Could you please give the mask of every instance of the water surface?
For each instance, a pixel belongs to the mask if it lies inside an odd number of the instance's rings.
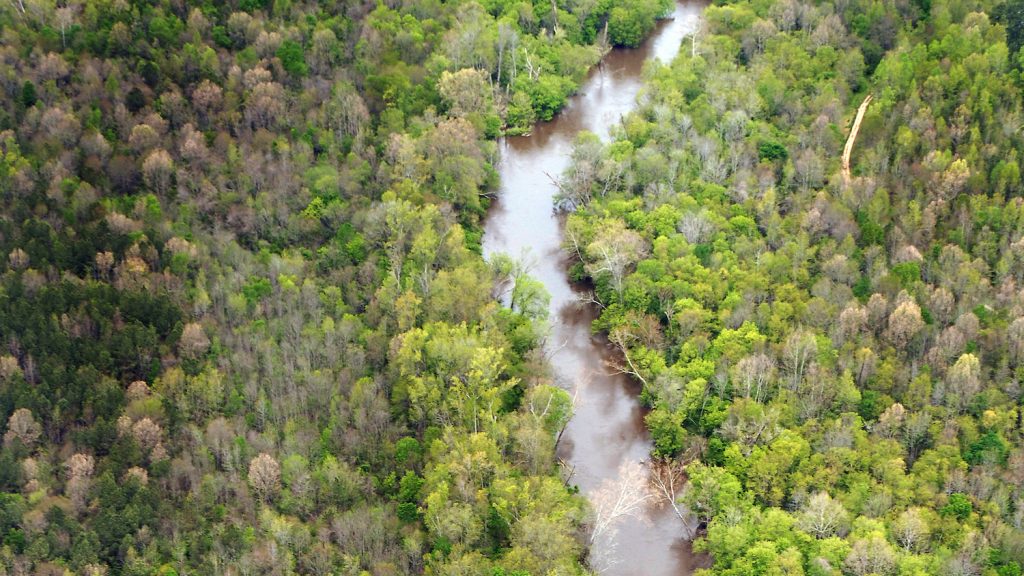
[[[556,188],[550,177],[558,177],[566,167],[572,144],[580,131],[588,130],[607,140],[610,128],[634,107],[642,85],[642,69],[648,60],[672,61],[686,36],[695,28],[702,6],[695,2],[678,3],[671,18],[661,22],[646,43],[637,49],[612,51],[589,76],[578,93],[553,121],[538,125],[530,136],[504,138],[500,143],[500,190],[486,220],[483,244],[485,256],[501,251],[517,257],[527,250],[534,265],[530,273],[544,284],[551,295],[550,334],[545,345],[557,384],[570,391],[584,383],[575,415],[560,442],[558,455],[573,472],[571,481],[589,494],[606,479],[615,479],[622,462],[647,460],[652,444],[643,422],[643,412],[637,400],[638,384],[607,367],[613,352],[605,340],[591,335],[590,326],[596,314],[592,306],[578,306],[578,288],[570,285],[567,275],[568,257],[562,249],[562,226],[552,209]],[[669,508],[650,505],[645,512],[648,522],[626,518],[615,536],[618,562],[602,572],[609,576],[650,576],[690,574],[705,559],[692,555],[687,529]]]

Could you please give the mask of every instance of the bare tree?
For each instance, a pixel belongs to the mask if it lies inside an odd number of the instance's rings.
[[[808,148],[798,153],[794,160],[794,167],[795,179],[800,185],[802,189],[806,190],[820,187],[824,179],[824,162],[819,153],[815,150]]]
[[[147,417],[145,417],[135,422],[131,429],[132,436],[140,447],[147,451],[155,449],[161,442],[163,432],[160,426]]]
[[[893,438],[899,433],[903,425],[905,419],[906,411],[903,405],[899,403],[894,403],[880,415],[878,421],[874,427],[874,432],[880,436],[886,438]]]
[[[150,395],[150,389],[147,383],[142,380],[137,380],[130,383],[126,391],[126,397],[130,400],[135,400],[144,398]]]
[[[65,467],[69,478],[74,478],[83,477],[87,478],[92,476],[95,465],[95,461],[92,455],[81,453],[76,453],[69,458],[65,463]]]
[[[16,248],[10,252],[8,258],[10,266],[16,270],[22,270],[26,268],[30,262],[30,257],[25,251],[20,248]]]
[[[1024,317],[1018,317],[1010,324],[1007,330],[1008,345],[1010,353],[1010,360],[1015,366],[1021,364],[1024,359]]]
[[[333,31],[328,28],[321,28],[313,33],[309,58],[311,70],[318,74],[325,74],[329,71],[336,60],[335,51],[338,41],[336,36]]]
[[[91,483],[91,477],[93,473],[95,464],[94,458],[90,455],[77,452],[66,461],[65,466],[68,476],[68,481],[66,487],[66,494],[70,499],[75,510],[79,512],[84,511]]]
[[[13,356],[9,355],[0,356],[0,381],[6,381],[17,376],[22,376],[22,371],[17,359]]]
[[[721,432],[724,437],[740,444],[741,452],[748,456],[756,445],[769,443],[779,435],[781,414],[778,407],[772,405],[766,406],[749,399],[737,399],[730,408],[727,419],[721,426]]]
[[[844,564],[846,571],[857,576],[865,576],[872,574],[884,576],[893,573],[895,566],[895,553],[883,537],[877,535],[867,539],[863,539],[856,541]]]
[[[988,556],[987,552],[990,548],[990,544],[985,535],[977,531],[971,531],[966,536],[960,550],[945,563],[942,573],[949,576],[982,576],[983,568],[988,563]]]
[[[736,394],[762,402],[768,396],[772,381],[775,376],[775,359],[765,354],[759,353],[744,358],[738,362],[733,370],[733,379],[737,384]]]
[[[929,438],[929,428],[931,424],[931,417],[927,412],[923,412],[914,413],[905,419],[903,427],[902,442],[908,453],[908,464],[912,464],[926,445]]]
[[[893,536],[895,540],[906,552],[915,553],[921,551],[925,546],[930,536],[930,528],[920,509],[916,508],[911,508],[904,511],[896,520],[893,525]]]
[[[75,22],[79,6],[71,4],[68,5],[55,10],[56,20],[60,28],[62,45],[65,49],[67,47],[66,40],[66,32]]]
[[[812,361],[818,350],[814,334],[806,330],[800,329],[789,335],[783,350],[783,363],[790,376],[790,389],[796,390],[803,378],[808,366]]]
[[[869,299],[867,306],[869,326],[873,327],[876,331],[884,325],[885,316],[888,312],[889,302],[881,293],[874,293]]]
[[[170,155],[163,149],[156,149],[146,157],[142,165],[143,177],[144,181],[150,188],[159,193],[165,193],[168,189],[170,185],[174,171],[173,162]]]
[[[41,426],[36,422],[30,410],[25,408],[21,408],[14,411],[8,421],[8,426],[4,438],[5,445],[11,445],[15,440],[19,440],[24,444],[29,447],[33,446],[41,436],[42,430]]]
[[[207,125],[210,119],[216,114],[220,107],[223,100],[223,91],[218,85],[208,80],[204,80],[192,91],[192,101],[195,111],[203,125]]]
[[[899,305],[890,315],[886,334],[890,341],[898,348],[904,348],[925,325],[921,315],[920,307],[914,302],[908,300]]]
[[[252,89],[247,99],[245,116],[253,129],[272,127],[285,119],[283,117],[286,111],[286,101],[284,88],[276,82],[258,82]]]
[[[868,320],[868,312],[866,308],[855,302],[851,302],[840,314],[838,323],[835,330],[837,344],[841,344],[848,340],[856,337],[864,328],[867,324]]]
[[[500,84],[502,80],[506,52],[512,56],[512,62],[510,75],[510,79],[506,84],[506,95],[511,87],[512,82],[515,78],[515,54],[519,41],[519,36],[513,27],[504,22],[499,22],[498,27],[498,32],[496,45],[498,62],[497,63],[496,80]]]
[[[716,230],[716,226],[709,217],[707,210],[702,210],[698,212],[689,212],[683,215],[678,223],[677,228],[690,244],[697,244],[705,242],[709,240]]]
[[[777,35],[778,31],[777,27],[770,21],[759,19],[753,23],[749,32],[744,35],[742,44],[744,52],[749,58],[764,51],[768,40]]]
[[[961,193],[964,189],[971,176],[971,172],[968,163],[963,158],[958,158],[951,163],[942,174],[937,187],[940,197],[945,200],[951,200]]]
[[[822,491],[814,494],[805,505],[798,519],[798,524],[800,528],[820,539],[830,537],[837,534],[843,535],[848,526],[849,516],[842,503],[834,499],[827,493]]]
[[[973,354],[968,353],[961,356],[950,370],[947,377],[948,389],[948,402],[954,408],[960,411],[964,411],[974,398],[981,390],[981,371],[979,359]]]
[[[134,466],[125,471],[123,478],[124,481],[128,481],[132,479],[136,480],[139,484],[144,486],[148,484],[148,472],[144,469],[138,466]]]
[[[266,453],[262,453],[251,460],[249,468],[248,477],[250,483],[260,499],[265,501],[275,494],[280,488],[280,479],[281,473],[279,464],[273,457]]]
[[[179,351],[184,358],[195,359],[201,357],[209,349],[210,341],[206,335],[201,325],[197,323],[188,323],[184,328],[179,343]]]
[[[218,466],[223,470],[233,473],[236,468],[237,446],[234,441],[236,434],[230,422],[222,417],[217,417],[209,422],[206,429],[205,442],[212,453]]]
[[[647,245],[643,238],[636,232],[627,228],[620,220],[612,220],[605,229],[603,234],[587,246],[587,251],[593,260],[587,265],[588,273],[594,277],[607,273],[610,277],[612,286],[620,295],[623,290],[623,284],[628,268],[647,253]]]
[[[648,482],[646,469],[638,462],[627,462],[620,465],[617,478],[605,480],[590,496],[593,513],[590,538],[591,557],[590,564],[599,571],[616,564],[615,536],[622,521],[627,518],[637,518],[645,521],[645,504],[656,497]]]
[[[670,506],[674,513],[690,532],[693,528],[694,516],[687,511],[685,507],[681,506],[679,501],[686,483],[686,477],[685,470],[687,462],[695,458],[697,454],[688,454],[682,458],[674,459],[669,458],[652,461],[649,476],[651,488],[660,504]]]
[[[616,360],[609,360],[608,365],[619,373],[628,375],[636,379],[642,383],[646,389],[648,382],[634,362],[630,354],[630,345],[638,340],[637,335],[626,326],[617,326],[609,333],[608,338],[610,342],[616,346],[621,354],[623,362]]]
[[[470,68],[465,68],[454,73],[444,71],[438,82],[438,90],[443,100],[448,103],[451,116],[460,117],[473,113],[485,113],[488,103],[487,97],[489,92],[487,73],[482,70]]]

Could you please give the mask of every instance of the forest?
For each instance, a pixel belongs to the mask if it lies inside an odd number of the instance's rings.
[[[555,457],[555,443],[573,412],[569,393],[536,377],[547,373],[545,294],[509,258],[482,258],[482,221],[497,189],[498,140],[553,118],[608,49],[638,46],[672,5],[668,0],[2,0],[0,18],[0,575],[579,575],[592,573],[587,547],[595,510],[564,477]],[[1020,167],[1024,139],[1024,0],[718,0],[670,65],[650,65],[637,109],[616,127],[611,142],[581,134],[559,185],[572,278],[591,285],[600,316],[592,328],[607,337],[642,388],[655,459],[668,468],[685,465],[686,484],[671,496],[700,523],[696,548],[709,556],[709,575],[1020,576],[1024,567],[1024,206]],[[857,109],[865,110],[857,139],[846,145]]]
[[[702,27],[671,65],[651,68],[645,95],[608,144],[581,134],[560,185],[568,217],[565,248],[575,255],[574,277],[591,282],[602,313],[595,325],[620,350],[624,367],[642,382],[656,457],[685,464],[688,481],[678,497],[704,528],[695,545],[714,559],[707,575],[1020,575],[1024,564],[1024,389],[1024,218],[1020,166],[1023,141],[1024,3],[1017,1],[740,0],[708,6]],[[842,158],[857,109],[866,111],[847,167]]]
[[[548,385],[528,386],[522,376],[546,370],[539,352],[543,315],[537,306],[503,307],[495,295],[508,281],[509,267],[481,258],[480,221],[495,189],[496,139],[552,117],[605,50],[638,44],[669,6],[664,0],[478,1],[128,0],[4,0],[0,5],[0,474],[0,575],[301,574],[305,575],[484,574],[491,576],[585,573],[586,504],[559,476],[552,450],[570,412],[568,393]]]

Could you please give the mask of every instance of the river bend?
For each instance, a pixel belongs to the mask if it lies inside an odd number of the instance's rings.
[[[578,305],[578,289],[567,280],[568,257],[562,249],[562,224],[552,210],[556,187],[548,176],[559,176],[567,166],[573,142],[580,131],[591,131],[607,141],[610,128],[634,107],[643,83],[642,68],[652,58],[667,63],[673,59],[687,35],[696,28],[702,7],[697,2],[678,3],[671,18],[662,21],[641,48],[612,50],[592,72],[565,108],[550,122],[537,125],[530,136],[504,138],[499,142],[501,189],[486,218],[483,245],[485,257],[500,251],[516,257],[526,252],[533,264],[529,274],[543,283],[550,294],[550,332],[545,345],[556,383],[569,391],[584,382],[574,416],[560,442],[558,455],[574,473],[571,480],[586,494],[592,493],[605,479],[616,478],[621,463],[647,461],[651,444],[637,397],[640,387],[626,376],[612,373],[607,364],[612,352],[604,340],[591,334],[590,325],[596,314],[592,307]],[[669,507],[650,506],[645,510],[646,522],[627,517],[614,535],[616,562],[601,572],[607,576],[652,576],[690,574],[701,561],[691,553],[689,535]]]

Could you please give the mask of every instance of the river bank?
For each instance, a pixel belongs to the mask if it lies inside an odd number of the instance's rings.
[[[576,411],[561,440],[558,455],[571,472],[570,482],[592,497],[605,481],[618,479],[622,464],[646,462],[651,446],[638,399],[639,384],[608,367],[614,352],[603,338],[592,336],[591,325],[597,312],[590,306],[580,304],[581,289],[568,282],[569,259],[562,247],[562,224],[552,209],[557,187],[551,178],[559,176],[567,166],[573,143],[580,132],[589,130],[606,140],[612,127],[633,108],[643,84],[642,69],[649,60],[671,61],[686,36],[696,27],[702,6],[696,3],[677,3],[671,18],[662,21],[640,48],[613,50],[590,74],[578,93],[551,122],[538,125],[529,136],[507,137],[500,142],[500,190],[485,222],[483,244],[485,257],[500,252],[516,256],[525,255],[533,264],[530,273],[550,292],[550,331],[545,347],[555,382],[578,397]],[[643,503],[636,517],[624,518],[598,552],[605,566],[601,573],[614,576],[688,574],[704,560],[692,553],[686,528],[669,506],[660,506],[652,500]]]

